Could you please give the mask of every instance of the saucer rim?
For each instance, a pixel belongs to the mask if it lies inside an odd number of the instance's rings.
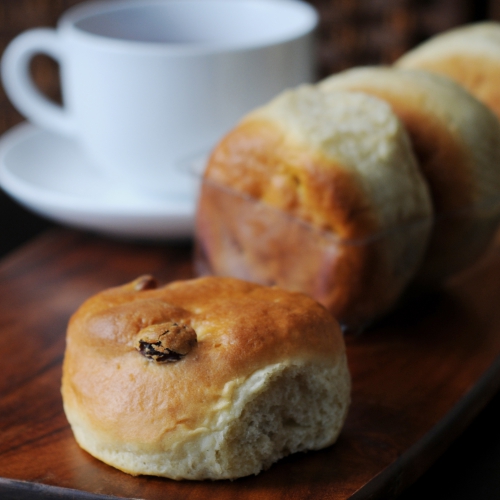
[[[9,194],[20,200],[29,200],[30,204],[36,203],[40,205],[49,206],[54,209],[63,210],[84,211],[93,215],[101,215],[121,217],[164,217],[170,215],[181,216],[190,214],[193,210],[194,194],[193,200],[179,198],[179,203],[166,206],[162,206],[160,198],[156,195],[151,195],[151,204],[129,206],[105,202],[98,199],[82,198],[77,198],[59,191],[46,189],[37,184],[26,181],[15,174],[5,161],[10,150],[19,144],[27,141],[39,134],[56,135],[28,122],[23,122],[8,130],[0,138],[0,186]],[[145,195],[136,193],[136,200],[143,199]],[[133,191],[129,193],[134,196]]]
[[[101,199],[93,199],[77,197],[27,181],[16,175],[16,171],[7,161],[7,155],[15,147],[26,142],[40,134],[58,135],[26,121],[14,126],[0,136],[0,188],[19,203],[34,212],[64,225],[97,231],[115,236],[136,237],[150,239],[164,239],[193,236],[194,230],[194,216],[196,204],[196,191],[194,187],[192,196],[180,197],[174,202],[162,205],[162,198],[152,194],[149,205],[144,193],[135,193],[135,204],[128,206],[114,200],[105,202]],[[134,192],[127,189],[127,193],[134,197]],[[137,227],[139,222],[146,227]]]

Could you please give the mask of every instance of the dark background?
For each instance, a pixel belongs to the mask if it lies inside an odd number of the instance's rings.
[[[500,21],[500,0],[309,0],[320,12],[320,26],[318,32],[318,78],[350,67],[367,64],[389,64],[418,43],[437,33],[465,23],[488,19]],[[479,500],[500,499],[500,393],[493,400],[466,431],[422,478],[401,496],[403,500],[432,499]],[[61,13],[80,0],[0,0],[0,53],[13,37],[26,29],[42,26],[54,26]],[[0,190],[0,258],[40,232],[52,226],[50,222],[26,211]],[[60,100],[56,64],[48,59],[38,56],[33,63],[33,74],[41,89],[55,100]],[[23,120],[8,101],[0,87],[0,134]]]

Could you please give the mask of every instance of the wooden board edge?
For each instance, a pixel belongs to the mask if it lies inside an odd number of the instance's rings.
[[[500,354],[478,381],[438,423],[394,462],[352,495],[349,500],[372,500],[376,498],[395,498],[411,485],[432,465],[465,430],[493,398],[500,388]]]
[[[123,497],[118,497],[106,495],[96,494],[80,490],[49,485],[33,482],[4,478],[0,478],[0,499],[5,500],[66,500],[70,499],[75,500],[115,500]]]

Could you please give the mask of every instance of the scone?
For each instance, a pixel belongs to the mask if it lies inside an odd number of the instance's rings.
[[[498,221],[498,210],[496,206],[500,197],[500,123],[492,112],[459,85],[445,77],[423,71],[384,67],[364,67],[346,71],[328,78],[319,84],[323,90],[335,92],[342,90],[361,91],[385,100],[402,121],[408,132],[422,172],[430,188],[436,220],[428,251],[417,278],[421,283],[434,284],[472,263],[482,252],[491,240]]]
[[[345,420],[350,398],[350,381],[344,344],[339,325],[325,308],[305,295],[260,286],[229,278],[205,278],[174,282],[158,289],[152,277],[144,276],[129,284],[104,291],[86,301],[70,319],[63,369],[62,392],[65,412],[80,446],[99,459],[132,475],[145,474],[178,479],[231,479],[258,473],[282,457],[294,452],[324,448],[335,442]]]
[[[325,92],[314,86],[304,86],[283,93],[268,104],[247,115],[215,148],[207,164],[197,212],[196,228],[200,259],[206,265],[200,270],[220,275],[230,275],[266,284],[273,284],[307,293],[325,305],[345,327],[358,328],[387,312],[393,305],[418,266],[426,246],[430,229],[431,205],[428,189],[419,171],[405,130],[389,106],[381,100],[361,93],[345,92]]]
[[[403,55],[395,64],[400,67],[414,69],[421,69],[448,76],[463,86],[477,98],[487,105],[500,117],[500,23],[489,21],[462,26],[437,35]]]

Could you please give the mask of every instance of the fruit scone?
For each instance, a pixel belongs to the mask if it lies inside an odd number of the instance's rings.
[[[335,442],[345,421],[350,401],[350,379],[344,342],[338,323],[324,307],[305,295],[252,284],[235,279],[210,277],[174,282],[160,288],[151,276],[144,276],[129,284],[106,290],[88,299],[73,315],[68,326],[62,385],[64,409],[78,443],[93,456],[127,473],[163,476],[174,479],[232,479],[258,473],[282,457],[295,452],[324,448]]]
[[[204,174],[197,213],[196,234],[203,272],[231,276],[308,293],[327,307],[344,326],[357,328],[384,314],[393,306],[415,271],[427,246],[432,210],[428,188],[419,169],[405,129],[388,104],[379,98],[348,91],[326,92],[314,85],[286,91],[264,106],[250,113],[218,143],[210,157]]]

